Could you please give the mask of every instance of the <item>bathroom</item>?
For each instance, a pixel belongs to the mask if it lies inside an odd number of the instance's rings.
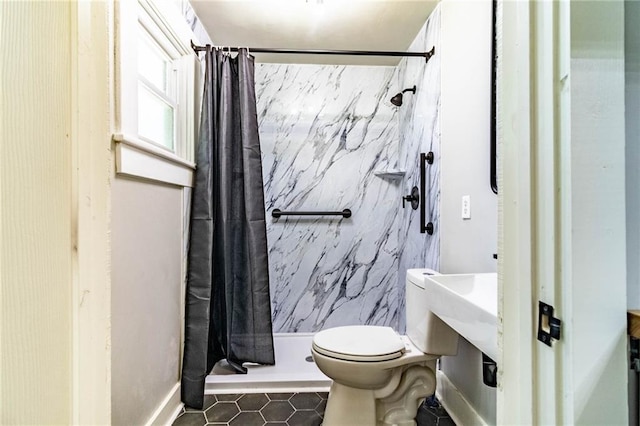
[[[427,267],[447,274],[497,272],[499,246],[499,196],[492,191],[490,179],[491,125],[491,0],[463,2],[443,0],[439,3],[423,2],[422,22],[407,37],[406,51],[426,51],[435,46],[435,55],[427,62],[418,58],[403,58],[394,63],[347,65],[320,64],[315,56],[300,65],[265,62],[256,64],[256,88],[262,150],[275,333],[312,333],[329,326],[362,323],[388,325],[403,333],[404,276],[408,268]],[[57,187],[42,186],[44,201],[48,191],[74,203],[28,204],[20,221],[39,223],[30,213],[46,208],[63,228],[60,235],[76,235],[79,258],[53,239],[37,250],[55,251],[67,257],[53,260],[76,266],[51,270],[60,284],[37,297],[46,308],[49,328],[60,332],[44,346],[61,356],[36,362],[36,367],[14,370],[30,384],[48,377],[65,385],[41,390],[42,418],[16,394],[3,407],[18,407],[15,423],[65,423],[122,424],[170,423],[178,408],[185,294],[186,252],[193,155],[187,148],[177,156],[145,150],[132,139],[136,107],[126,102],[135,89],[125,83],[126,60],[113,64],[113,58],[127,58],[126,34],[113,35],[137,17],[129,2],[93,2],[65,7],[44,5],[36,12],[25,9],[23,17],[40,16],[40,25],[52,25],[51,45],[22,28],[12,28],[47,61],[60,65],[51,72],[71,76],[52,88],[52,100],[64,99],[63,127],[53,126],[60,141],[72,134],[72,149],[62,152],[52,149],[30,159],[39,175],[22,177],[32,188],[48,181],[45,171],[66,176]],[[499,424],[506,396],[482,383],[481,353],[462,339],[456,356],[442,358],[441,368],[450,391],[441,390],[461,424]],[[312,138],[316,152],[305,153],[303,162],[282,142],[283,122],[297,135],[288,142],[299,145],[312,125],[331,130],[357,159],[331,163],[334,146]],[[418,211],[401,202],[419,182],[419,153],[434,152],[435,162],[428,167],[428,215],[434,230],[432,235],[420,233]],[[273,209],[351,209],[353,216],[344,219],[304,220],[270,217]],[[196,24],[191,6],[179,1],[180,14],[172,17],[176,27]],[[189,138],[198,124],[199,96],[185,105],[192,122],[181,129]],[[336,302],[331,284],[344,282],[357,307]],[[471,218],[461,218],[462,196],[470,196]],[[416,92],[403,92],[403,106],[394,106],[389,99],[415,84]],[[201,46],[208,42],[200,28],[195,35],[179,32]],[[304,174],[313,155],[325,169]],[[333,3],[307,1],[298,6],[318,9]],[[192,62],[183,65],[195,73],[195,53],[184,50]],[[611,294],[626,296],[628,290],[615,287]],[[106,140],[86,145],[79,141],[101,138]],[[210,2],[209,7],[223,7],[225,2]],[[5,323],[18,331],[26,325]],[[363,129],[363,117],[370,121],[366,133]],[[291,47],[275,41],[270,47]],[[56,159],[55,171],[46,159]],[[317,190],[305,192],[302,183]],[[291,89],[275,90],[286,83]],[[314,240],[314,249],[304,245]]]
[[[282,55],[256,55],[255,84],[264,185],[273,330],[276,335],[276,365],[278,369],[278,333],[305,335],[300,359],[309,355],[310,335],[328,327],[362,324],[388,326],[405,333],[404,294],[406,271],[416,265],[449,273],[496,272],[497,197],[490,185],[491,38],[492,2],[480,2],[464,9],[455,5],[417,4],[418,13],[406,10],[405,15],[425,16],[413,28],[406,51],[437,52],[427,61],[421,57],[406,58],[290,56],[283,62]],[[302,27],[320,26],[329,34],[342,29],[329,26],[331,16],[341,13],[349,17],[360,12],[336,4],[308,2],[287,11],[301,19],[307,13],[319,13]],[[468,343],[462,342],[460,359],[444,360],[463,386],[476,386],[481,377],[481,354]],[[433,153],[436,161],[427,165],[426,220],[434,225],[434,233],[420,233],[420,209],[414,210],[402,199],[420,184],[420,153]],[[214,8],[206,2],[193,2],[193,8],[212,31],[234,16],[222,6]],[[271,211],[339,210],[350,208],[352,217],[340,219],[321,217],[271,217]],[[486,386],[477,408],[490,424],[495,417],[495,390]],[[206,390],[212,392],[228,387],[235,377],[216,375],[207,379]],[[459,213],[462,194],[473,199],[473,218],[463,220]],[[269,28],[287,25],[278,21],[271,23],[244,22],[247,28],[260,28],[274,40],[282,35],[268,33]],[[214,38],[216,46],[249,44],[239,36]],[[468,29],[464,39],[440,30],[447,23],[450,28],[462,25]],[[404,91],[401,107],[389,102],[392,96],[416,85],[416,92]],[[278,10],[268,15],[266,6],[255,13],[263,22],[282,13]],[[473,80],[459,75],[472,66],[476,70]],[[254,387],[251,367],[247,376],[238,379]],[[293,375],[284,361],[280,367],[286,378]],[[440,188],[440,182],[448,184],[446,195]],[[453,250],[454,246],[465,247],[465,253]],[[454,152],[466,152],[464,160]],[[484,239],[471,238],[482,232]],[[466,60],[470,66],[458,66]],[[464,265],[457,260],[463,254]],[[297,381],[301,391],[305,384]]]

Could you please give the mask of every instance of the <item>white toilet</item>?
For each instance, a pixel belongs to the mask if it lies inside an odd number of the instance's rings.
[[[366,426],[383,425],[414,426],[418,407],[424,398],[433,394],[436,386],[435,375],[436,360],[442,355],[455,355],[457,351],[458,334],[427,309],[424,275],[436,273],[428,269],[412,269],[407,271],[406,284],[406,312],[407,336],[400,336],[390,327],[370,326],[348,326],[326,329],[314,335],[312,347],[312,355],[319,369],[333,380],[324,417],[323,426]]]

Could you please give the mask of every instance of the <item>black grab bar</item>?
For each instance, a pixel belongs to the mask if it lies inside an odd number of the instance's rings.
[[[420,204],[420,233],[427,233],[428,235],[432,235],[434,230],[434,226],[430,219],[428,223],[426,223],[426,206],[428,198],[426,192],[426,164],[432,165],[434,161],[434,155],[431,151],[426,154],[421,152],[420,156],[420,197],[422,197],[422,201]]]
[[[351,217],[352,213],[350,209],[345,209],[341,211],[289,211],[289,212],[278,209],[273,209],[271,213],[273,218],[278,218],[282,216],[312,216],[335,215],[339,215],[345,218]]]

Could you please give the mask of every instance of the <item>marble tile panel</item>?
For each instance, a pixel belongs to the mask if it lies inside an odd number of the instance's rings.
[[[398,269],[398,204],[400,200],[400,186],[397,182],[375,176],[374,172],[398,167],[398,125],[396,109],[388,102],[394,89],[394,67],[257,64],[256,69],[256,96],[263,161],[274,332],[313,332],[331,326],[354,324],[398,325],[397,273]],[[332,216],[271,218],[273,208],[284,210],[352,210],[353,216],[347,219]]]
[[[426,222],[432,221],[434,228],[433,235],[420,233],[420,210],[413,210],[408,207],[400,211],[398,295],[400,299],[399,331],[403,332],[405,328],[404,305],[405,283],[406,270],[413,268],[430,268],[439,270],[439,246],[440,160],[440,10],[439,5],[427,20],[408,50],[413,51],[428,51],[435,46],[435,55],[426,63],[420,59],[412,58],[404,58],[398,66],[397,77],[400,87],[405,88],[417,85],[416,95],[405,93],[405,102],[398,111],[400,147],[399,167],[407,171],[403,181],[403,194],[409,194],[414,185],[420,187],[420,153],[433,152],[435,159],[433,165],[427,165],[426,183],[428,195],[425,200],[427,204]]]

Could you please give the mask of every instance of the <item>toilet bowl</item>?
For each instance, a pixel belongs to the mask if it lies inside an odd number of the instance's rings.
[[[435,273],[427,269],[413,269],[408,271],[406,283],[407,335],[402,337],[389,327],[363,325],[336,327],[320,331],[313,336],[312,355],[319,369],[333,381],[324,415],[324,426],[348,425],[353,426],[395,425],[406,426],[414,425],[418,407],[424,398],[433,394],[436,386],[435,373],[436,360],[442,355],[454,355],[457,351],[458,334],[426,309],[424,275]]]

